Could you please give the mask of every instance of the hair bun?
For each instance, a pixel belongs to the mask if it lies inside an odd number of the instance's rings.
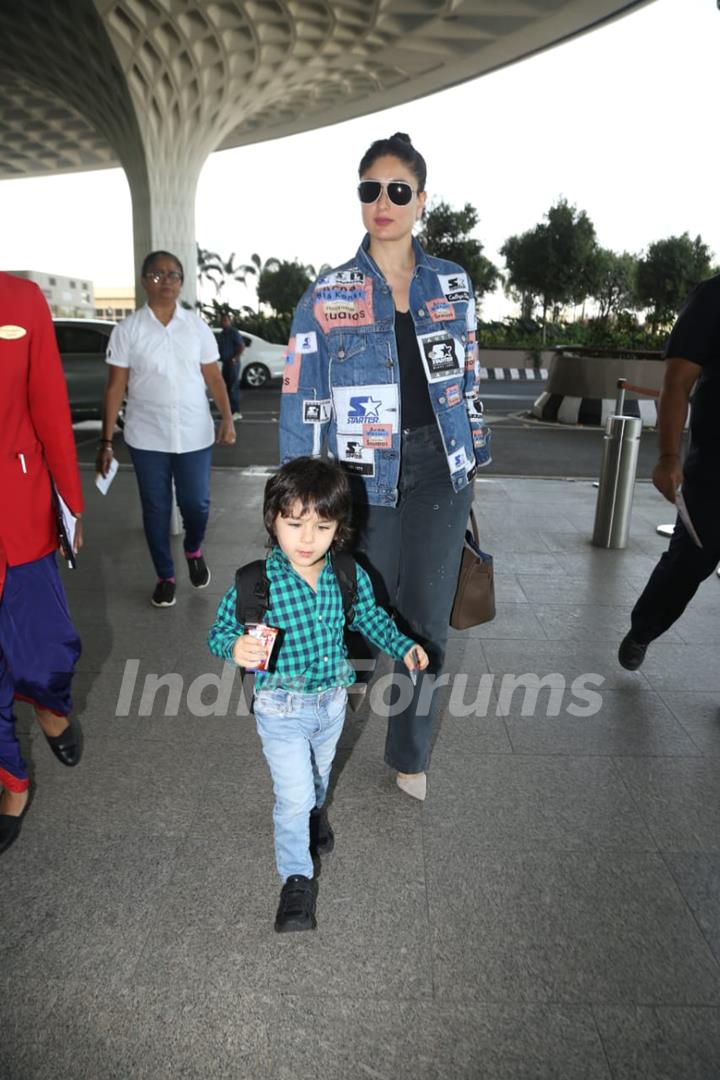
[[[401,132],[396,132],[391,136],[391,140],[404,142],[408,145],[412,145],[412,141],[410,137],[407,133]]]

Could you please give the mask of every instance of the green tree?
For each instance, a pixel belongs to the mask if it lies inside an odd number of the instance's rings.
[[[546,337],[547,313],[550,308],[558,309],[561,305],[581,303],[591,292],[593,280],[596,272],[597,246],[594,225],[586,213],[569,204],[564,198],[547,211],[544,221],[525,233],[508,238],[501,249],[507,268],[507,283],[509,290],[527,308],[540,304],[542,311],[543,341]]]
[[[483,244],[469,235],[479,222],[478,211],[469,202],[460,210],[454,210],[443,200],[429,208],[424,215],[423,228],[417,237],[428,254],[456,262],[468,272],[473,283],[475,294],[478,299],[493,290],[500,276],[498,268],[482,254]]]
[[[637,261],[635,256],[626,252],[619,254],[608,249],[600,248],[597,252],[594,270],[594,277],[590,294],[598,303],[600,319],[605,321],[621,312],[632,310],[634,306],[634,296]]]
[[[277,315],[288,315],[292,314],[299,300],[315,276],[314,268],[295,261],[273,260],[275,265],[269,267],[267,263],[259,274],[257,285],[257,294],[259,302],[268,304]]]
[[[649,320],[654,330],[671,322],[691,289],[711,273],[711,251],[698,235],[693,241],[686,231],[680,236],[671,236],[650,244],[646,255],[638,261],[635,294],[638,307],[649,310]]]

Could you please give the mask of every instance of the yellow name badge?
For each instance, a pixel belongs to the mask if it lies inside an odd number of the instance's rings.
[[[23,327],[11,324],[8,324],[0,326],[0,339],[9,340],[15,340],[23,337],[27,334],[27,330]]]

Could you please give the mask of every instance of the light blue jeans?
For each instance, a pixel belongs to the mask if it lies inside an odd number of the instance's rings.
[[[313,865],[309,850],[309,816],[311,809],[324,805],[332,763],[346,714],[347,692],[342,686],[323,691],[303,694],[282,690],[260,690],[255,694],[254,712],[264,754],[272,776],[275,803],[273,812],[276,865],[283,882],[290,876],[300,874],[312,879]]]

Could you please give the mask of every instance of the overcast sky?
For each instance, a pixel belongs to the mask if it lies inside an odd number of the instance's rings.
[[[532,227],[561,195],[590,214],[602,246],[638,253],[654,240],[686,231],[701,235],[720,260],[717,109],[720,93],[720,15],[715,0],[656,0],[652,4],[597,31],[491,75],[406,105],[314,132],[211,155],[200,177],[196,207],[196,235],[201,245],[246,262],[252,252],[319,264],[342,262],[353,254],[362,235],[355,189],[357,163],[371,140],[406,130],[428,161],[428,193],[458,207],[469,201],[477,207],[481,219],[476,232],[488,256],[502,266],[498,250],[508,236]],[[93,280],[98,285],[130,285],[133,279],[130,195],[122,170],[0,182],[1,267],[44,270]],[[484,317],[499,316],[506,306],[500,297],[484,302]]]

